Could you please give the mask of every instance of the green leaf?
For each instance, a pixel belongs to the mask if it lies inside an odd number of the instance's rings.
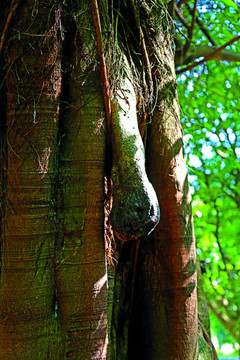
[[[235,9],[236,10],[238,10],[238,6],[234,1],[230,0],[219,0],[222,2],[226,5]]]

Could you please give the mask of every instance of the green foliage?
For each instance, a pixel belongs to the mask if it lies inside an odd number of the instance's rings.
[[[220,359],[222,358],[226,359],[230,358],[229,359],[237,358],[238,354],[238,348],[237,350],[238,345],[237,342],[232,339],[232,337],[226,329],[221,323],[218,318],[211,314],[210,315],[211,327],[211,331],[213,339],[214,344]],[[222,346],[227,345],[232,344],[232,350],[230,355],[226,354],[226,351],[222,351],[224,350]],[[216,337],[217,334],[217,339]]]
[[[221,344],[228,342],[236,343],[240,338],[239,330],[240,326],[240,260],[239,247],[240,225],[240,126],[239,116],[240,114],[239,97],[240,73],[239,62],[232,63],[225,61],[211,60],[178,77],[178,89],[182,113],[182,122],[184,129],[186,145],[186,152],[189,168],[189,179],[192,186],[193,198],[193,209],[195,217],[195,231],[197,242],[197,250],[203,269],[203,282],[208,301],[214,305],[219,312],[214,312],[225,328],[225,335],[222,336],[223,329],[215,326],[215,331]],[[208,32],[212,39],[220,46],[238,34],[239,11],[237,3],[230,1],[199,1],[196,14],[198,19]],[[207,45],[211,46],[210,42],[196,23],[195,23],[191,46]],[[193,0],[190,5],[182,7],[182,13],[187,23],[191,24],[192,18]],[[240,52],[240,41],[226,48],[227,51]],[[179,36],[183,39],[184,26],[177,20]],[[221,315],[227,321],[220,319]]]
[[[238,7],[236,3],[233,2],[235,1],[229,0],[222,0],[222,2],[226,5],[231,7],[237,10],[238,10]]]

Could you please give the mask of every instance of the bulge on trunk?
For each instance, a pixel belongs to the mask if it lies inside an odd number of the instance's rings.
[[[111,174],[113,185],[113,204],[111,214],[111,221],[114,231],[121,237],[128,237],[132,235],[137,238],[148,235],[155,227],[159,221],[160,217],[160,211],[157,197],[154,189],[147,176],[145,168],[145,152],[144,147],[138,127],[136,105],[136,97],[132,83],[131,72],[126,60],[125,63],[125,75],[120,83],[120,89],[115,92],[115,96],[112,100],[112,133],[113,155],[113,164]]]

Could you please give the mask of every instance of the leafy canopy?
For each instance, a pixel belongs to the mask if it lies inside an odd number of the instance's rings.
[[[204,285],[210,308],[215,315],[228,332],[229,336],[222,336],[219,329],[220,343],[227,342],[239,343],[240,339],[239,329],[240,325],[240,260],[239,252],[240,218],[240,123],[239,119],[240,111],[239,99],[240,71],[240,30],[239,26],[240,2],[231,0],[217,1],[210,0],[185,2],[180,0],[175,7],[175,19],[177,27],[176,52],[176,60],[179,85],[178,89],[182,113],[182,123],[184,128],[186,151],[189,169],[189,179],[192,187],[195,228],[197,243],[197,251],[202,265]],[[220,47],[221,51],[213,55],[212,60],[205,61],[191,68],[192,61],[199,61]],[[225,47],[232,38],[232,43]]]

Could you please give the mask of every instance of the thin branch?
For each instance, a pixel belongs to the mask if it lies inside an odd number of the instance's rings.
[[[196,22],[199,26],[201,30],[207,38],[212,44],[213,45],[217,45],[213,39],[212,38],[207,29],[205,29],[203,25],[197,16],[196,17]],[[191,15],[193,12],[189,5],[187,3],[186,6],[188,10],[190,13]]]
[[[205,28],[197,16],[196,18],[196,22],[200,28],[200,29],[202,32],[211,43],[213,45],[217,45],[216,43],[211,36],[208,30]]]
[[[195,25],[196,14],[197,0],[194,0],[194,7],[192,13],[191,11],[192,17],[192,22],[190,28],[188,30],[188,39],[184,47],[183,54],[183,56],[185,56],[190,46],[190,44],[192,40],[194,27]]]
[[[235,340],[239,342],[239,333],[234,330],[234,328],[236,324],[236,322],[231,321],[225,312],[221,311],[217,306],[214,301],[208,301],[208,303],[209,307],[214,314],[219,320],[226,329],[228,330]]]
[[[100,63],[101,79],[103,91],[106,114],[108,125],[110,125],[111,117],[111,113],[110,92],[110,88],[107,73],[105,58],[102,43],[101,27],[99,10],[97,0],[90,0],[90,1],[92,12],[93,21],[95,30],[96,38],[97,52],[100,59]]]
[[[219,48],[215,46],[199,45],[197,46],[191,46],[186,55],[184,58],[182,58],[178,48],[177,49],[175,55],[175,65],[178,66],[186,65],[193,62],[196,59],[201,57],[205,57],[212,53],[215,49]],[[232,62],[240,62],[240,53],[230,51],[226,50],[222,50],[214,55],[211,60],[216,60]]]
[[[201,61],[195,62],[192,64],[176,72],[177,75],[181,74],[189,70],[191,70],[197,66],[198,66],[209,60],[213,59],[215,55],[222,51],[223,50],[228,46],[229,46],[240,39],[240,36],[237,36],[235,37],[226,43],[215,50],[205,57]]]
[[[100,63],[100,71],[101,81],[105,111],[106,116],[107,128],[107,140],[106,149],[107,147],[106,156],[106,165],[107,189],[107,201],[111,204],[113,194],[113,190],[111,177],[110,172],[111,174],[112,156],[112,144],[111,137],[112,133],[111,122],[111,113],[112,115],[111,106],[111,97],[110,88],[107,71],[104,53],[102,42],[102,37],[100,17],[99,11],[98,4],[97,0],[90,0],[90,4],[92,13],[93,23],[95,30],[96,41],[97,49],[97,53],[99,57]]]
[[[189,25],[187,24],[180,11],[178,7],[177,6],[176,4],[175,6],[175,10],[176,14],[183,26],[187,29],[189,29]]]
[[[224,265],[224,267],[230,281],[229,274],[227,268],[226,264],[227,265],[225,256],[223,252],[222,245],[221,247],[219,236],[220,218],[219,211],[215,200],[214,205],[214,207],[216,211],[216,228],[214,233],[219,249]]]
[[[6,22],[4,27],[3,30],[0,42],[0,55],[1,55],[5,39],[7,31],[9,27],[9,25],[16,10],[20,2],[20,0],[18,1],[14,4],[15,1],[13,0],[11,6],[11,8],[8,14]]]

